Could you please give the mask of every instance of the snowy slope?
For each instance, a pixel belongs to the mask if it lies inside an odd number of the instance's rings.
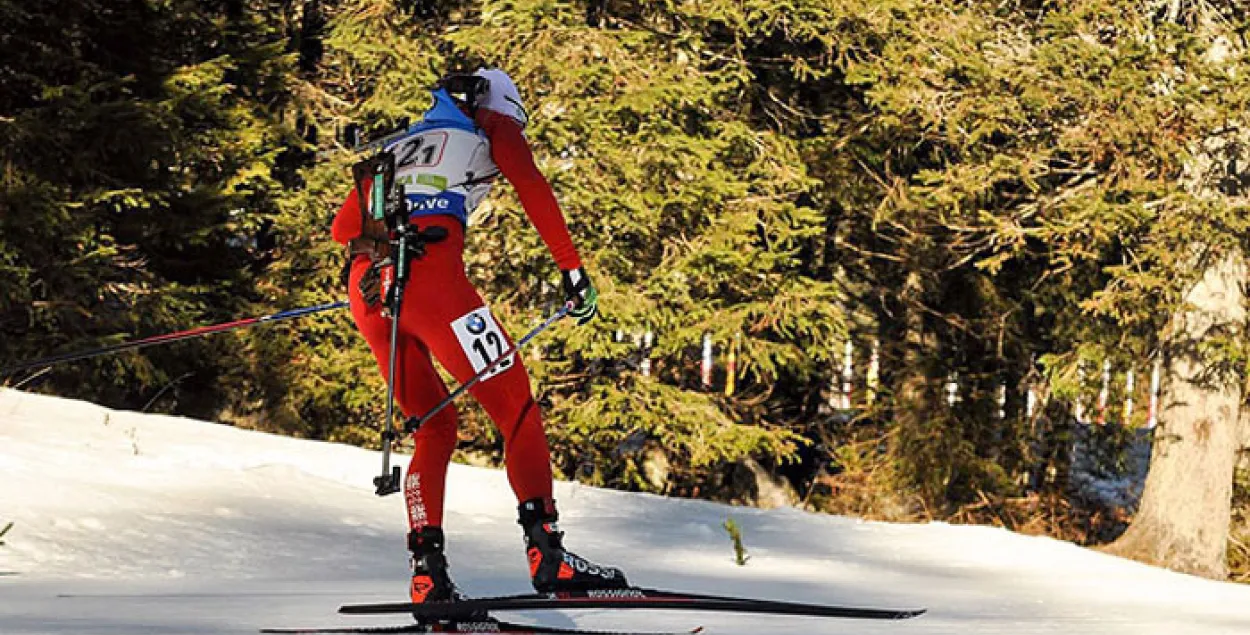
[[[91,404],[0,389],[0,523],[16,521],[0,551],[0,635],[32,634],[253,633],[260,627],[395,623],[396,618],[346,618],[334,613],[343,602],[402,601],[407,588],[402,499],[374,497],[370,480],[380,464],[377,454],[356,448],[278,437],[185,419],[108,410]],[[765,511],[599,490],[561,482],[556,488],[570,547],[588,557],[623,565],[635,583],[651,586],[805,601],[931,609],[917,620],[890,623],[667,612],[530,614],[509,616],[565,626],[670,630],[704,624],[710,634],[783,633],[963,633],[1250,633],[1250,588],[1179,575],[1047,539],[1021,536],[993,528],[869,523],[788,509]],[[454,465],[449,478],[447,528],[453,573],[470,594],[527,592],[526,568],[511,495],[502,472]],[[730,515],[742,525],[750,562],[738,568],[721,524]]]

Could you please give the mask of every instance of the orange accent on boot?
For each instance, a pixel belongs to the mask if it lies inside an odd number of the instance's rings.
[[[412,578],[411,593],[411,599],[412,603],[417,604],[424,603],[429,594],[434,589],[434,584],[431,578],[427,575],[417,575]]]
[[[542,553],[537,547],[532,547],[527,550],[531,578],[536,576],[542,560]]]
[[[561,580],[567,580],[572,579],[575,575],[574,569],[566,563],[562,562],[558,573],[557,578]]]

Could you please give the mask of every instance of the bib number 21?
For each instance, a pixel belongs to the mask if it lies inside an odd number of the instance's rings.
[[[453,321],[452,327],[459,343],[472,366],[475,373],[480,372],[497,359],[504,355],[508,348],[508,343],[488,308],[481,307]],[[484,381],[511,368],[514,360],[510,355],[509,358],[501,362],[482,378]]]

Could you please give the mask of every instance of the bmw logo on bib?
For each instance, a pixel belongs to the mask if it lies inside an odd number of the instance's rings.
[[[486,328],[486,322],[478,313],[474,313],[469,315],[466,321],[466,327],[469,332],[476,335],[484,332]]]
[[[515,352],[510,351],[508,341],[488,308],[479,307],[452,321],[450,325],[467,359],[471,364],[475,373],[481,373],[489,366],[494,365],[492,369],[481,376],[481,380],[485,381],[498,374],[504,372],[513,366]]]

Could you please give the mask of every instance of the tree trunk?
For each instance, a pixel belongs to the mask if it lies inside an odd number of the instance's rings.
[[[935,334],[927,326],[919,307],[924,291],[918,274],[908,273],[892,309],[892,326],[898,330],[881,342],[888,359],[894,361],[890,372],[893,422],[896,433],[891,450],[906,472],[912,474],[927,504],[940,504],[943,500],[943,493],[951,478],[951,462],[944,444],[955,440],[944,433],[950,415],[941,409],[942,374],[939,370],[941,356]]]
[[[1240,419],[1240,428],[1238,437],[1239,453],[1238,464],[1238,469],[1250,470],[1250,406],[1243,402]]]
[[[1250,451],[1250,403],[1243,402],[1239,420],[1239,432],[1238,437],[1239,449],[1242,451]],[[1250,380],[1243,387],[1243,396],[1250,399]],[[1247,333],[1250,334],[1250,328]]]
[[[1107,548],[1109,552],[1180,571],[1217,579],[1226,578],[1226,548],[1230,519],[1233,472],[1238,452],[1244,377],[1229,378],[1204,357],[1201,346],[1214,336],[1242,332],[1246,317],[1243,283],[1247,274],[1244,260],[1232,254],[1211,265],[1185,298],[1187,305],[1173,318],[1172,333],[1164,347],[1165,370],[1154,450],[1140,508],[1126,534]]]

